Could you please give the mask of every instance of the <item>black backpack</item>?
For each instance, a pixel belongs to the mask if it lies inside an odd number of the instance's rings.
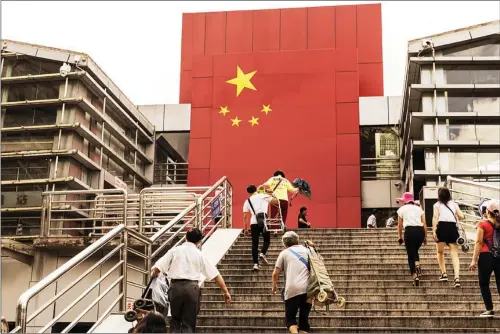
[[[493,229],[493,244],[490,244],[486,238],[484,238],[484,242],[487,246],[490,252],[493,256],[494,257],[500,259],[500,226],[496,226],[499,224],[494,224],[490,221],[488,221],[492,227]]]

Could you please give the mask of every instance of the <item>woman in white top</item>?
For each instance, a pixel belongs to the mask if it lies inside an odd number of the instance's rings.
[[[457,240],[459,238],[458,225],[457,227],[458,220],[462,220],[464,216],[457,204],[452,200],[450,191],[446,188],[440,188],[438,191],[438,202],[434,203],[433,222],[433,233],[434,239],[437,244],[437,257],[441,273],[439,281],[448,281],[444,256],[444,248],[446,244],[450,249],[455,277],[454,282],[454,287],[460,287],[459,274],[460,265],[459,260]]]
[[[397,210],[398,220],[398,232],[399,238],[398,243],[403,244],[403,227],[404,229],[404,241],[408,257],[408,262],[411,275],[413,278],[413,286],[419,286],[421,271],[418,252],[422,244],[427,244],[427,227],[425,221],[425,215],[423,210],[419,206],[415,205],[414,197],[412,193],[407,192],[403,194],[402,198],[397,199],[397,202],[404,205]]]

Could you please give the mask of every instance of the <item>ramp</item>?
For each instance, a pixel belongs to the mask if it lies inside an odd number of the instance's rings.
[[[133,327],[136,324],[125,321],[123,313],[111,313],[107,318],[90,333],[128,333],[129,329]]]

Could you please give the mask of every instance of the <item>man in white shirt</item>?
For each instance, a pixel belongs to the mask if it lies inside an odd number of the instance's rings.
[[[199,229],[194,228],[186,233],[186,242],[179,246],[171,249],[161,258],[155,264],[152,269],[152,277],[157,277],[160,272],[165,273],[170,281],[170,287],[168,291],[168,296],[170,304],[171,319],[170,326],[172,333],[195,333],[197,316],[199,312],[201,290],[199,284],[203,275],[207,281],[215,280],[223,292],[226,303],[230,303],[231,297],[223,279],[216,267],[203,255],[198,247],[200,245],[203,235]]]
[[[375,208],[373,211],[372,209],[372,213],[369,217],[367,221],[367,228],[377,228],[376,218],[375,213],[376,215],[377,211]]]
[[[386,221],[386,228],[392,228],[397,226],[396,214],[392,214]]]
[[[253,270],[259,270],[259,258],[263,260],[268,265],[266,254],[270,244],[270,233],[267,229],[265,221],[267,219],[268,213],[269,203],[277,203],[277,199],[267,194],[258,194],[255,185],[249,185],[247,188],[247,193],[249,194],[249,198],[244,202],[243,209],[244,231],[245,235],[248,236],[248,224],[250,226],[252,241],[252,248]],[[258,252],[259,238],[261,234],[263,235],[264,242],[260,255]],[[264,224],[258,224],[258,216],[264,220]]]

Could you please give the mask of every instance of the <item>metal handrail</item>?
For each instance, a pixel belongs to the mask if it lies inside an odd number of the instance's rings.
[[[74,327],[76,323],[118,285],[121,287],[118,296],[98,319],[93,328],[97,327],[113,309],[117,303],[121,301],[120,308],[123,312],[126,308],[127,298],[127,284],[138,287],[145,288],[145,286],[127,280],[127,269],[137,270],[143,274],[146,282],[150,277],[151,261],[164,249],[192,222],[203,231],[211,225],[211,229],[202,240],[203,243],[213,234],[218,227],[229,222],[232,212],[232,205],[228,198],[232,193],[232,186],[224,176],[211,187],[184,187],[188,190],[206,191],[202,194],[187,194],[195,200],[152,236],[148,238],[131,226],[127,226],[127,203],[129,199],[125,190],[123,218],[123,223],[115,227],[93,243],[22,294],[18,301],[16,319],[16,327],[12,332],[26,332],[27,325],[95,269],[119,252],[120,260],[95,282],[94,282],[66,307],[56,315],[42,328],[41,333],[59,320],[75,306],[91,291],[99,285],[117,268],[121,269],[119,277],[92,301],[62,332],[66,333]],[[66,287],[35,311],[28,318],[27,311],[29,302],[34,298],[40,295],[46,288],[80,264],[108,245],[111,240],[120,239],[120,243]],[[224,203],[221,208],[221,219],[214,224],[208,223],[204,225],[204,219],[209,216],[202,213],[206,210],[216,198],[209,195],[219,189],[224,196]],[[138,251],[129,249],[129,239],[134,239],[145,247],[145,254],[140,256],[147,260],[145,269],[129,265],[127,253],[139,255]],[[95,194],[97,191],[62,191],[60,192],[46,192],[44,204],[50,208],[54,194],[58,195],[64,193]],[[193,211],[194,213],[182,227],[169,236],[167,240],[161,239]],[[174,190],[180,191],[178,187],[174,189],[161,189],[171,195],[180,194],[167,191]],[[174,247],[184,242],[185,236],[175,243]],[[153,253],[152,246],[159,245]],[[147,190],[141,194],[148,194]],[[136,198],[136,194],[129,196]],[[140,204],[138,209],[142,209]],[[112,192],[117,190],[108,190]]]
[[[445,184],[446,187],[451,188],[453,183],[457,183],[462,184],[473,186],[484,189],[500,191],[500,187],[493,186],[493,185],[484,184],[484,183],[461,179],[450,176],[447,176],[447,178]]]

